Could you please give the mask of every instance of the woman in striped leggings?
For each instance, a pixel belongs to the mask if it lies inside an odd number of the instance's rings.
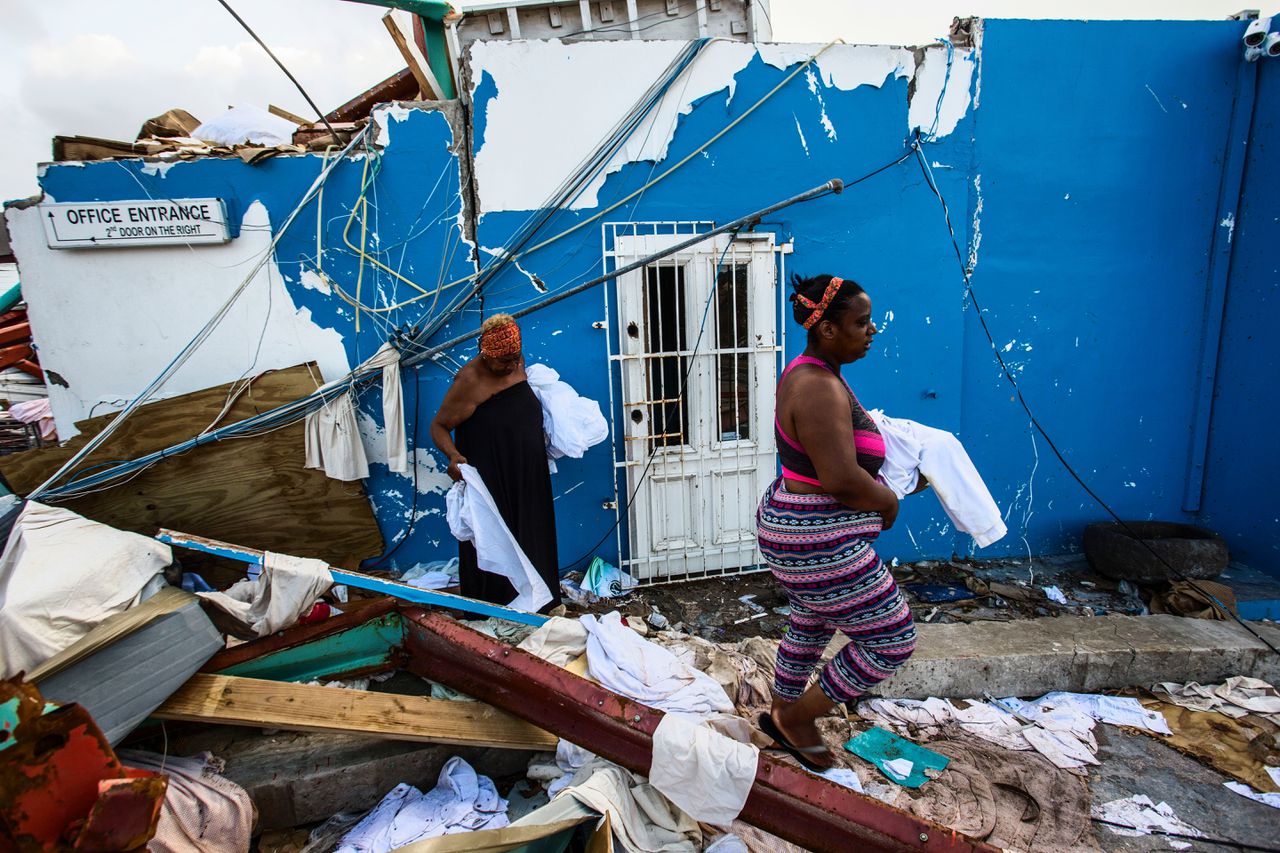
[[[883,529],[891,527],[899,511],[896,494],[876,479],[884,457],[884,443],[875,425],[840,375],[839,367],[866,356],[877,330],[871,319],[871,300],[857,283],[826,275],[805,279],[793,277],[793,315],[809,333],[806,351],[788,365],[778,384],[775,429],[783,474],[767,489],[757,513],[759,545],[765,562],[786,591],[791,611],[789,628],[778,650],[772,710],[760,717],[760,727],[806,766],[821,770],[834,762],[821,740],[814,721],[835,706],[863,694],[901,666],[915,649],[915,629],[909,608],[871,544]],[[810,688],[809,679],[837,628],[849,640]]]

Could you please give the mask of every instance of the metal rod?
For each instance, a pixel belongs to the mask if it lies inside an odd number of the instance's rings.
[[[517,319],[590,289],[601,284],[695,245],[719,234],[736,229],[741,229],[777,211],[793,205],[829,194],[843,192],[844,185],[840,179],[831,179],[822,185],[729,222],[591,280],[558,293],[526,308],[513,312],[511,316]],[[403,367],[412,367],[460,344],[479,336],[481,331],[476,329],[404,359]]]

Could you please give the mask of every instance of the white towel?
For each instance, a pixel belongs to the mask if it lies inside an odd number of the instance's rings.
[[[961,443],[953,434],[909,420],[889,417],[879,409],[868,413],[876,423],[885,442],[885,460],[880,472],[882,480],[901,498],[915,490],[920,473],[925,476],[948,516],[958,529],[972,536],[978,547],[985,547],[1001,539],[1008,532],[999,509]]]
[[[455,484],[446,495],[447,520],[452,533],[459,541],[472,541],[476,547],[479,569],[506,577],[516,590],[518,596],[507,606],[534,613],[553,599],[550,591],[506,525],[492,497],[478,471],[471,465],[463,464],[458,467],[464,479]]]

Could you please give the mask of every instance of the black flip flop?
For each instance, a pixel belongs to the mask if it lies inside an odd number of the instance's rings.
[[[816,773],[822,773],[835,765],[825,766],[814,763],[806,756],[830,752],[825,745],[818,745],[806,747],[799,747],[792,744],[782,733],[773,720],[770,713],[766,712],[759,715],[757,723],[761,730],[775,741],[780,748],[790,754],[805,768]]]

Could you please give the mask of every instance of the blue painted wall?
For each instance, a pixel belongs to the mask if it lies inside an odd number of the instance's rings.
[[[1276,450],[1275,426],[1280,420],[1280,409],[1275,382],[1280,373],[1280,272],[1280,61],[1258,62],[1258,84],[1248,156],[1235,231],[1214,402],[1201,520],[1226,536],[1235,558],[1280,576],[1280,503],[1276,484],[1280,482],[1280,453]]]
[[[977,252],[973,284],[993,332],[1034,410],[1068,459],[1124,517],[1181,519],[1204,291],[1243,24],[1232,22],[1110,23],[986,21],[979,103],[950,135],[925,146],[966,255]],[[1077,549],[1082,527],[1103,515],[1067,476],[1014,401],[969,303],[941,212],[913,159],[843,193],[787,209],[760,226],[795,244],[787,271],[840,273],[865,285],[884,331],[873,354],[845,374],[865,405],[959,432],[1009,519],[1010,537],[982,554],[1059,553]],[[845,91],[816,84],[837,136],[821,132],[815,95],[801,75],[708,151],[607,220],[729,220],[834,178],[854,179],[900,156],[907,141],[907,80]],[[1274,407],[1267,378],[1275,375],[1275,347],[1262,336],[1276,318],[1275,119],[1259,120],[1249,163],[1251,192],[1238,226],[1203,515],[1262,568],[1278,570],[1274,452],[1260,465],[1232,457]],[[415,112],[392,128],[371,193],[380,260],[430,288],[472,270],[458,227],[458,172],[450,128],[441,115]],[[254,168],[235,161],[203,161],[173,169],[163,181],[117,163],[50,169],[43,184],[59,201],[137,197],[139,181],[160,197],[224,195],[243,207],[261,198],[277,224],[320,169],[319,157],[277,158]],[[547,362],[584,395],[609,403],[608,332],[592,328],[617,301],[611,285],[568,300],[523,322],[528,360]],[[602,503],[615,497],[613,457],[608,442],[578,460],[563,460],[554,479],[562,565],[586,555],[615,520]],[[357,336],[349,305],[300,286],[301,271],[315,256],[314,205],[276,253],[294,299],[323,326],[340,330],[354,365],[384,339],[378,325],[364,322]],[[788,73],[755,60],[736,76],[736,91],[708,95],[680,120],[665,162],[675,163],[774,87]],[[927,493],[907,501],[897,527],[880,540],[883,556],[936,557],[969,550]],[[599,223],[520,261],[551,290],[576,284],[603,270]],[[325,270],[351,287],[358,258],[341,244],[341,228],[358,194],[363,163],[341,166],[325,191]],[[403,566],[453,553],[440,495],[419,495],[414,533],[390,562]],[[524,307],[542,296],[525,274],[511,266],[437,340],[475,328],[482,314]],[[369,485],[388,543],[400,537],[414,502],[409,482],[377,465]],[[429,364],[407,380],[406,408],[418,410],[417,441],[429,447],[427,428],[451,375]],[[478,244],[501,247],[533,211],[487,212],[481,186]],[[648,181],[654,164],[637,162],[610,176],[597,197],[602,209]],[[415,292],[366,266],[363,291],[401,300]],[[501,81],[485,76],[477,93],[473,129],[482,146],[487,104],[501,93]],[[554,213],[540,235],[552,235],[595,212],[591,209]],[[1277,105],[1275,64],[1265,71],[1258,104]],[[411,306],[389,316],[394,326],[430,317],[429,306]],[[799,354],[804,336],[790,324],[785,358]],[[361,404],[381,421],[376,389]],[[617,558],[611,536],[599,553]],[[793,128],[803,123],[808,151]],[[456,357],[475,355],[470,343]]]

